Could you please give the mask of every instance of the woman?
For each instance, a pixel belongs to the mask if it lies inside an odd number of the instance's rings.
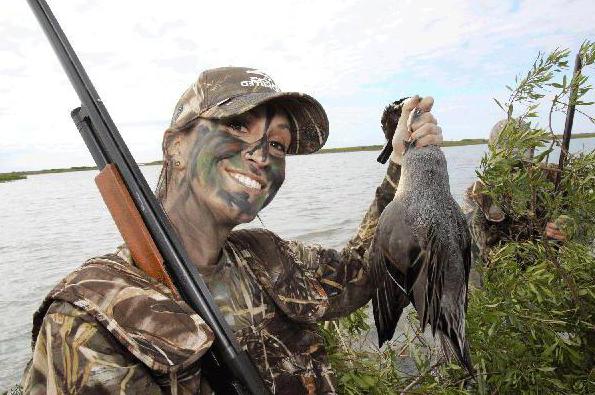
[[[270,77],[258,70],[234,67],[205,70],[180,99],[163,141],[164,163],[157,190],[157,195],[191,259],[196,264],[222,313],[273,393],[335,393],[333,376],[315,323],[346,315],[368,302],[375,287],[368,282],[366,254],[380,213],[393,197],[399,177],[404,138],[416,137],[418,146],[442,143],[441,131],[431,113],[432,99],[414,98],[404,104],[402,120],[417,106],[427,112],[409,129],[400,121],[393,143],[394,149],[386,176],[356,235],[342,251],[285,240],[266,230],[232,230],[239,224],[251,221],[274,197],[284,180],[286,154],[309,154],[321,148],[328,136],[328,122],[325,112],[317,101],[307,95],[281,92]],[[33,338],[33,358],[25,373],[23,384],[25,392],[38,393],[137,393],[206,393],[210,390],[200,374],[200,358],[213,342],[212,333],[199,316],[161,284],[157,283],[135,267],[126,248],[121,246],[117,253],[93,259],[65,278],[48,296],[34,317]]]

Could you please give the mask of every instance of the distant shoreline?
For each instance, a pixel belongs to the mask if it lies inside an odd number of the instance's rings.
[[[74,166],[76,167],[27,171],[0,173],[0,183],[25,179],[29,175],[72,172],[81,171],[96,170],[97,166]],[[378,151],[382,149],[384,145],[371,145],[369,146],[359,146],[336,148],[324,148],[317,152],[317,154],[338,153],[364,151]],[[487,144],[487,139],[461,139],[463,140],[444,141],[442,147],[462,146]],[[572,139],[590,138],[595,137],[595,133],[581,133],[572,135]],[[163,164],[161,160],[138,164],[141,166],[146,166]]]

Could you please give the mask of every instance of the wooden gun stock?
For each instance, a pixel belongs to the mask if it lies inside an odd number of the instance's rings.
[[[170,288],[176,297],[180,297],[171,279],[165,270],[164,261],[130,195],[118,170],[114,164],[107,164],[96,177],[95,181],[106,205],[123,239],[127,246],[136,265],[148,275]]]

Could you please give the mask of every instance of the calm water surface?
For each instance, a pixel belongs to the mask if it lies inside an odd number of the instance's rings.
[[[48,291],[65,275],[90,257],[113,251],[122,240],[103,203],[94,183],[95,171],[29,176],[27,180],[0,184],[0,277],[6,281],[0,289],[0,391],[19,380],[26,362],[30,357],[31,317]],[[265,227],[285,238],[318,243],[328,247],[341,248],[355,232],[385,173],[385,166],[376,163],[377,152],[353,152],[288,158],[286,181],[274,201],[260,215]],[[463,191],[475,177],[475,169],[486,149],[485,145],[444,148],[449,168],[451,191],[457,201],[461,203]],[[595,139],[580,139],[572,142],[572,150],[595,150]],[[151,166],[141,168],[151,186],[155,185],[160,167]],[[262,227],[261,223],[257,220],[247,226]]]

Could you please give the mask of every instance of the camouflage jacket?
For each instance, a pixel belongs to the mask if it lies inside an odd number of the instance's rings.
[[[498,243],[505,236],[508,223],[508,218],[498,222],[490,219],[489,210],[492,203],[486,195],[476,192],[477,186],[481,182],[478,180],[467,188],[464,194],[462,209],[466,219],[474,244],[472,249],[473,257],[473,262],[482,261],[487,263],[487,255],[490,248]]]
[[[201,379],[200,358],[212,343],[213,335],[202,319],[163,285],[154,281],[135,267],[125,247],[114,254],[92,259],[64,279],[48,296],[34,317],[33,334],[33,357],[25,372],[22,382],[25,393],[199,393],[210,393],[208,383]],[[341,251],[281,239],[272,232],[260,228],[231,232],[218,265],[200,271],[217,304],[243,347],[254,362],[272,393],[293,394],[331,394],[336,392],[335,382],[316,323],[346,315],[368,302],[374,289],[368,278],[367,253],[380,213],[393,198],[400,175],[400,167],[391,163],[384,181],[376,190],[376,197],[366,214],[356,234]]]

